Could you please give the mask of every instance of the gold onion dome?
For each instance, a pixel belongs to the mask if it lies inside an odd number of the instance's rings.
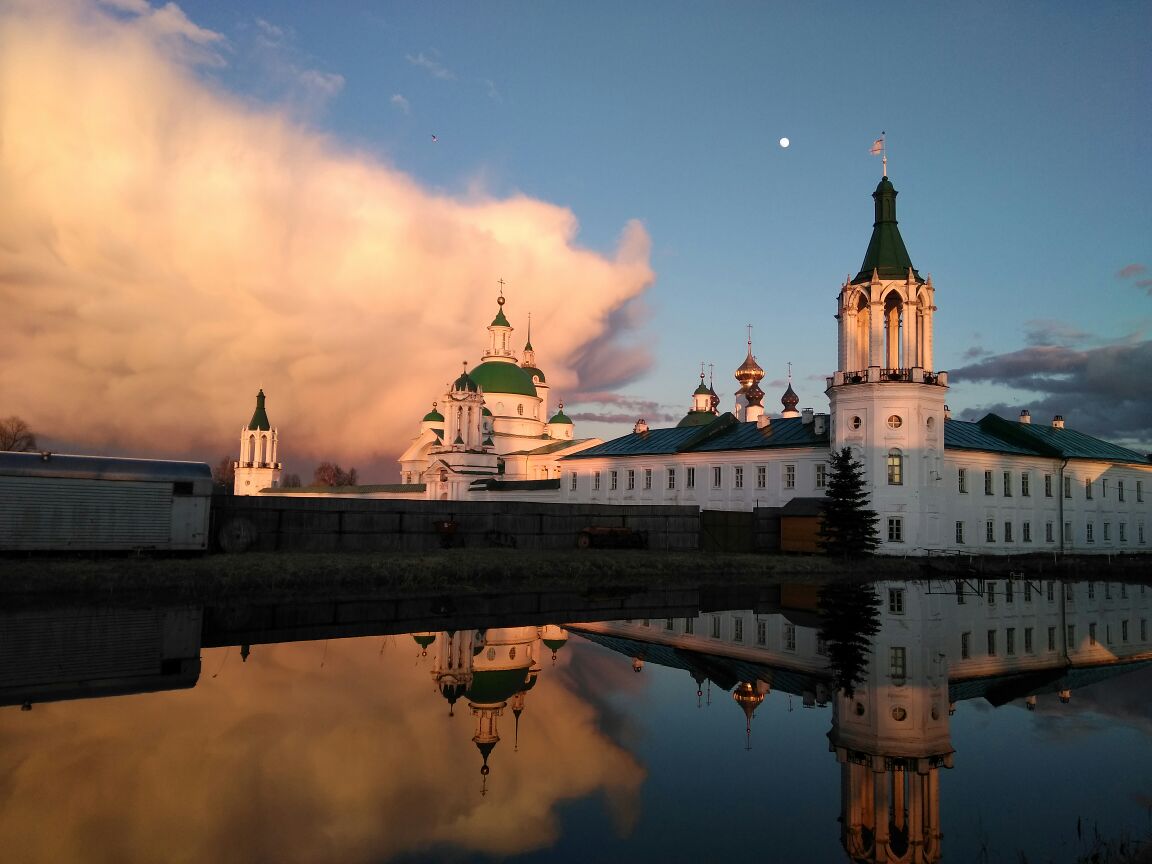
[[[734,378],[746,386],[752,383],[757,383],[765,377],[765,372],[756,361],[749,344],[748,352],[743,364],[736,370]]]

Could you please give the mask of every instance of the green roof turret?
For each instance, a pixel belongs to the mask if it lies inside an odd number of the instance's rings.
[[[265,395],[262,389],[260,389],[257,396],[256,407],[248,426],[248,430],[261,431],[269,431],[271,427],[265,408]]]
[[[435,401],[433,404],[432,410],[425,415],[423,419],[424,422],[428,422],[443,423],[445,418],[443,416],[438,410],[437,404]]]
[[[563,402],[559,402],[559,407],[555,415],[549,420],[549,424],[564,424],[573,425],[573,421],[565,414],[563,409],[564,407]]]
[[[465,366],[465,368],[461,375],[453,382],[452,389],[456,391],[478,392],[479,386],[475,380],[470,376]]]
[[[887,176],[881,179],[872,196],[875,203],[875,218],[872,236],[859,272],[853,280],[852,285],[870,282],[874,275],[881,279],[906,279],[910,275],[917,282],[924,282],[913,266],[899,230],[896,215],[896,200],[897,192]]]

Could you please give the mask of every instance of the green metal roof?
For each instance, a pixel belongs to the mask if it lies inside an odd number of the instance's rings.
[[[1149,460],[1140,453],[1102,440],[1073,429],[1010,421],[991,413],[975,422],[960,421],[949,419],[945,421],[945,449],[963,449],[1036,456],[1057,459],[1085,459],[1116,462],[1147,464]]]
[[[529,668],[519,667],[513,669],[482,671],[474,672],[465,696],[473,703],[488,704],[506,701],[516,694],[528,688],[529,684]]]
[[[557,424],[555,423],[572,425],[573,421],[561,410],[557,411],[555,415],[548,421],[551,424]]]
[[[534,366],[525,365],[521,367],[528,375],[537,377],[541,383],[547,383],[543,372]]]
[[[692,427],[710,424],[716,419],[716,415],[709,410],[702,411],[692,410],[687,413],[680,421],[677,425],[681,428],[686,427]],[[707,393],[707,389],[703,392]]]
[[[504,456],[524,456],[531,455],[535,456],[546,455],[566,449],[585,442],[591,439],[574,439],[570,440],[565,440],[555,441],[534,449],[521,450],[505,453]]]
[[[424,415],[423,422],[444,422],[444,417],[436,408]]]
[[[477,392],[478,388],[478,383],[466,370],[453,382],[453,390],[460,391]]]
[[[248,425],[248,430],[259,431],[268,431],[271,429],[270,424],[265,408],[265,395],[262,389],[258,392],[255,411]]]
[[[511,326],[504,314],[502,306],[490,325],[492,327],[500,327],[511,328]]]
[[[471,372],[472,379],[488,394],[504,393],[536,397],[537,393],[529,373],[514,363],[489,360],[474,368]]]
[[[915,281],[924,282],[915,270],[898,228],[895,199],[898,194],[888,178],[883,177],[872,196],[875,203],[875,220],[872,235],[860,270],[851,284],[868,283],[875,271],[881,279],[905,279],[911,269]]]
[[[474,480],[470,485],[470,489],[500,492],[529,491],[541,491],[558,490],[561,483],[560,479],[504,481],[493,479]]]

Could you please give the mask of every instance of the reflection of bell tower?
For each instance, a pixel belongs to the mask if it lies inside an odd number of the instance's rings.
[[[880,583],[881,597],[887,596],[887,613],[882,615],[866,677],[850,697],[841,689],[836,695],[829,741],[841,768],[841,800],[842,844],[853,861],[871,864],[930,864],[941,859],[939,768],[952,766],[953,749],[950,742],[947,664],[942,647],[943,629],[937,616],[931,621],[924,616],[926,596],[910,585]]]

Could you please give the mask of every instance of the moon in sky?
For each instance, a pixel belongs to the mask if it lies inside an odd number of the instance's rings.
[[[788,148],[790,144],[790,140],[786,137],[782,137],[779,141],[780,148]]]

